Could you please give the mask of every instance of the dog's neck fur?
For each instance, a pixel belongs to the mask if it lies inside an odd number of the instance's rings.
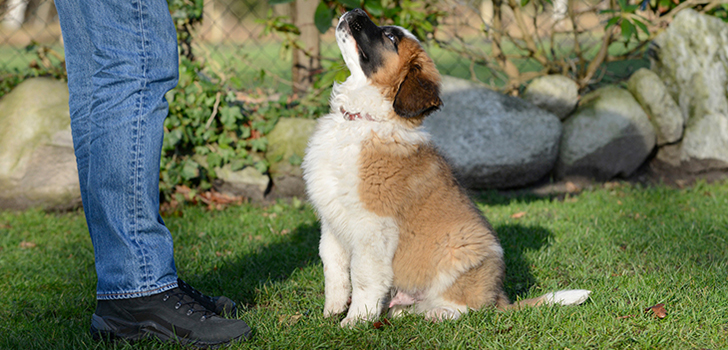
[[[332,95],[330,103],[332,112],[341,112],[344,118],[348,115],[356,115],[367,116],[366,120],[373,121],[382,121],[387,120],[393,111],[392,102],[386,99],[379,90],[379,89],[373,86],[363,77],[352,75],[344,82],[340,84],[334,84]]]
[[[331,112],[334,116],[335,123],[344,123],[359,128],[363,127],[384,138],[394,138],[414,144],[428,143],[430,138],[428,133],[419,125],[414,126],[409,124],[404,119],[397,116],[393,108],[392,102],[386,99],[378,87],[372,86],[366,78],[362,79],[352,74],[344,83],[334,85],[330,102]],[[362,118],[350,118],[357,115]]]

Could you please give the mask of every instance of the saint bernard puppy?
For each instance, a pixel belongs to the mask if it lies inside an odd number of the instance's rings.
[[[320,256],[324,265],[325,287],[324,316],[340,314],[348,308],[348,313],[341,326],[350,326],[359,321],[376,319],[387,307],[394,316],[410,309],[432,320],[455,319],[470,309],[494,306],[499,309],[547,303],[578,304],[587,299],[589,291],[562,291],[511,304],[502,287],[505,272],[503,250],[493,229],[456,181],[449,166],[430,141],[429,135],[421,126],[424,118],[442,105],[439,95],[440,76],[433,62],[426,54],[417,39],[405,29],[393,26],[376,26],[362,10],[353,10],[342,16],[336,29],[336,39],[351,75],[344,83],[334,85],[331,101],[332,112],[319,119],[302,164],[308,195],[319,216],[321,225]]]

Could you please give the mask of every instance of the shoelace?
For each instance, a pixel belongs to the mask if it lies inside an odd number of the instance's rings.
[[[190,285],[180,279],[178,279],[178,284],[179,288],[197,298],[201,298],[208,302],[213,303],[214,303],[214,301],[212,297],[207,296],[195,289]]]
[[[176,300],[175,309],[179,309],[184,306],[188,306],[187,316],[191,316],[196,313],[201,313],[203,314],[200,319],[200,321],[204,321],[208,318],[216,314],[210,311],[180,288],[176,288],[167,292],[162,300],[165,302],[171,299],[174,301]]]
[[[183,291],[196,300],[209,310],[216,310],[215,300],[211,297],[207,296],[195,289],[190,285],[178,278],[178,287]]]

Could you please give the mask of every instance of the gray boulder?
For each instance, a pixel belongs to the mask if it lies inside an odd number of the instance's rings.
[[[21,210],[33,207],[38,207],[49,210],[65,210],[80,206],[81,202],[80,189],[71,133],[68,103],[68,92],[66,83],[48,78],[35,78],[26,80],[0,100],[0,209],[14,209]]]
[[[215,172],[218,178],[214,182],[215,189],[222,193],[237,196],[242,196],[253,202],[262,202],[270,184],[270,179],[267,175],[262,173],[254,167],[250,166],[245,167],[239,170],[233,171],[229,163],[220,168],[216,168]]]
[[[496,188],[510,188],[531,184],[548,174],[554,165],[558,152],[559,139],[561,135],[561,124],[558,118],[545,110],[540,109],[521,99],[504,95],[465,80],[444,76],[442,84],[442,98],[444,105],[442,109],[425,119],[424,126],[432,135],[432,141],[448,159],[467,187],[479,189]]]
[[[522,97],[536,106],[552,113],[562,120],[569,116],[574,109],[579,100],[578,85],[572,80],[562,75],[547,75],[535,79],[529,83],[524,92]]]
[[[660,146],[677,142],[681,139],[683,133],[684,121],[683,114],[674,100],[668,92],[665,86],[657,75],[653,72],[645,68],[641,68],[632,75],[627,84],[628,89],[644,109],[655,129],[657,137],[657,145]]]
[[[573,175],[590,177],[599,180],[607,180],[618,175],[628,176],[642,164],[654,148],[656,140],[654,129],[642,108],[628,91],[614,86],[609,86],[594,91],[584,96],[576,112],[565,122],[559,157],[555,171],[560,178]]]
[[[673,149],[669,153],[657,154],[659,158],[678,165],[691,172],[699,172],[716,169],[728,168],[728,98],[726,90],[728,83],[728,25],[717,18],[686,9],[679,13],[667,29],[655,38],[654,42],[657,46],[656,55],[651,68],[665,83],[668,90],[678,104],[683,114],[687,119],[682,142],[677,152]]]
[[[265,156],[270,165],[269,169],[273,184],[270,195],[272,198],[285,197],[305,197],[305,184],[302,178],[301,162],[304,156],[308,141],[316,126],[316,120],[293,118],[280,118],[275,127],[267,136],[269,145]]]

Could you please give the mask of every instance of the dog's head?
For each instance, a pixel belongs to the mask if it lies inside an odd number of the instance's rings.
[[[433,62],[424,51],[419,42],[409,31],[397,26],[376,26],[363,10],[357,9],[346,13],[340,19],[336,31],[336,38],[345,61],[354,79],[365,79],[381,90],[385,98],[392,102],[393,111],[402,118],[421,118],[438,109],[442,104],[439,94],[440,76]]]

